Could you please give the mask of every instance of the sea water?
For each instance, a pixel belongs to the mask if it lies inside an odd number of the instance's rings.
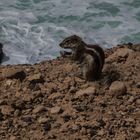
[[[4,44],[4,51],[6,56],[3,62],[4,65],[9,64],[23,64],[27,63],[32,64],[37,63],[44,60],[53,59],[59,56],[59,52],[61,49],[58,44],[66,37],[71,35],[76,34],[80,36],[88,43],[96,43],[100,44],[103,48],[110,48],[118,44],[131,42],[134,43],[140,43],[140,0],[75,0],[0,0],[0,42]]]

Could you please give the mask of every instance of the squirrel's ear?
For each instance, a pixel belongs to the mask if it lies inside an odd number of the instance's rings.
[[[77,37],[77,35],[73,35],[73,37]]]
[[[72,35],[76,38],[82,40],[81,37],[80,37],[76,35]]]

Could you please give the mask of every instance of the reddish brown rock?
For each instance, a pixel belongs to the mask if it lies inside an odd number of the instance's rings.
[[[64,67],[67,72],[71,72],[73,68],[73,67],[70,63],[68,64]]]
[[[37,74],[36,74],[28,76],[28,81],[34,81],[41,80],[41,74],[39,73]]]
[[[43,124],[47,122],[48,122],[48,118],[44,117],[42,118],[41,116],[38,120],[39,124]]]
[[[2,72],[2,77],[7,78],[16,79],[20,79],[21,80],[25,79],[26,75],[23,69],[21,68],[5,68],[7,69],[3,69]]]
[[[15,137],[17,136],[10,136],[9,140],[19,140]]]
[[[112,83],[109,89],[110,96],[111,95],[116,96],[125,94],[126,92],[126,87],[124,83],[120,81],[116,81]]]
[[[14,110],[11,106],[5,105],[4,105],[0,107],[1,109],[1,113],[4,115],[11,115],[12,112],[14,112]]]
[[[34,108],[32,112],[35,114],[41,112],[41,111],[45,111],[46,109],[44,106],[40,105],[38,105],[38,106]]]
[[[55,92],[51,94],[48,98],[49,99],[56,100],[54,99],[62,98],[65,96],[60,93]]]
[[[55,114],[60,113],[62,109],[60,108],[62,107],[54,107],[52,108],[51,108],[50,112],[51,114]]]
[[[78,97],[86,95],[90,96],[91,94],[95,94],[96,92],[96,88],[94,87],[89,87],[86,89],[80,90],[76,92],[76,96]]]
[[[90,82],[86,82],[84,78],[80,77],[81,69],[82,65],[67,58],[59,57],[53,60],[46,61],[32,65],[23,64],[25,65],[16,65],[0,66],[0,140],[18,139],[16,140],[24,139],[39,140],[54,139],[63,140],[68,139],[77,140],[75,139],[84,140],[96,139],[101,140],[121,140],[126,139],[139,140],[140,109],[139,99],[140,95],[139,87],[140,73],[140,51],[133,46],[132,49],[126,45],[121,46],[109,49],[109,51],[105,50],[106,54],[106,60],[102,74],[98,81]],[[26,73],[26,77],[21,80],[19,75],[15,75],[22,70]]]
[[[121,49],[117,49],[116,52],[109,56],[106,60],[106,62],[111,62],[115,61],[120,62],[121,61],[125,61],[126,59],[129,55],[129,54],[133,53],[133,50],[126,48],[119,48]]]
[[[136,102],[139,106],[140,104],[140,99],[137,99]]]
[[[136,132],[140,133],[140,126],[138,126],[135,128]]]

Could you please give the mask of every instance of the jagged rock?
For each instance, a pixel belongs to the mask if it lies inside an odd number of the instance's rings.
[[[43,124],[47,122],[48,120],[48,118],[42,117],[41,116],[38,120],[39,124]]]
[[[68,64],[64,67],[67,72],[71,72],[73,68],[74,67],[70,64]]]
[[[50,122],[49,121],[45,123],[44,123],[42,127],[43,127],[44,131],[46,132],[50,131],[52,127]]]
[[[39,73],[37,74],[36,74],[28,76],[27,80],[28,78],[28,81],[38,83],[43,83],[44,81],[44,80],[41,74]]]
[[[71,93],[75,93],[77,89],[73,86],[71,88],[70,86],[69,92]]]
[[[53,107],[52,109],[51,107],[50,113],[53,114],[57,114],[61,112],[62,111],[61,107]]]
[[[122,133],[119,133],[118,136],[117,134],[115,139],[118,140],[126,140],[126,136],[127,138],[126,134]]]
[[[100,130],[98,133],[98,135],[102,136],[106,133],[102,130]]]
[[[137,133],[140,133],[140,126],[137,126],[135,129]]]
[[[2,72],[2,77],[5,78],[16,79],[20,79],[21,80],[25,79],[26,75],[23,69],[21,68],[6,68],[8,69],[3,69]]]
[[[53,100],[57,99],[62,98],[65,96],[60,93],[55,92],[53,93],[47,98],[51,100],[52,99]]]
[[[128,46],[128,48],[133,50],[136,51],[140,51],[140,44],[132,44]]]
[[[96,93],[96,87],[89,87],[86,89],[80,90],[76,92],[76,96],[78,97],[86,95],[88,95],[88,96]]]
[[[56,84],[52,82],[48,83],[47,82],[46,86],[48,89],[53,90],[55,91],[57,88],[58,87],[57,84]]]
[[[15,136],[10,136],[9,140],[17,140],[19,139]]]
[[[139,81],[136,85],[137,88],[140,88],[140,83]]]
[[[112,83],[109,89],[109,93],[114,96],[116,96],[121,95],[126,93],[126,87],[124,83],[120,81],[116,81]]]
[[[35,114],[41,112],[41,111],[45,111],[46,109],[44,106],[40,105],[38,105],[38,106],[34,108],[32,112]]]
[[[139,106],[140,104],[140,99],[137,99],[136,102]]]
[[[13,82],[12,80],[8,79],[5,84],[9,86],[11,86]]]
[[[25,93],[22,98],[22,100],[27,102],[31,102],[33,98],[33,95],[26,93]],[[18,95],[17,93],[16,96]]]
[[[114,54],[114,55],[119,57],[126,58],[129,54],[133,52],[132,50],[125,48],[121,48],[117,50]]]
[[[86,140],[93,139],[123,139],[139,139],[139,118],[140,114],[139,103],[139,97],[140,61],[140,52],[131,50],[132,53],[117,54],[112,57],[111,63],[106,61],[104,67],[102,74],[99,80],[91,82],[86,82],[84,78],[80,78],[79,75],[82,65],[67,58],[59,57],[53,60],[46,61],[32,65],[23,64],[25,65],[16,65],[0,66],[0,139],[4,140],[15,139],[41,139],[82,139]],[[19,81],[19,77],[12,77],[18,72],[17,69],[23,70],[26,74],[25,79]],[[114,49],[113,47],[107,56],[112,55],[121,48]]]
[[[24,116],[20,119],[25,123],[27,124],[25,125],[30,125],[32,122],[32,116],[31,115],[28,115]]]
[[[133,50],[126,48],[120,48],[119,50],[118,48],[116,52],[115,52],[106,59],[106,62],[111,62],[116,61],[119,62],[127,60],[126,59],[129,55],[129,54],[133,52]]]
[[[135,99],[134,96],[131,96],[128,101],[130,104],[134,102]]]
[[[14,110],[11,106],[5,105],[4,105],[0,107],[1,109],[1,113],[4,115],[11,115],[12,112],[14,112]]]
[[[18,109],[14,111],[14,116],[16,117],[20,115],[20,109],[19,111]]]

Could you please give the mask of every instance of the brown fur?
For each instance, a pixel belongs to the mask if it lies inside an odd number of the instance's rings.
[[[84,75],[87,81],[92,81],[98,79],[101,73],[104,63],[105,55],[103,50],[100,46],[95,44],[96,45],[87,44],[78,36],[74,35],[69,37],[68,37],[63,40],[60,44],[61,47],[65,49],[70,49],[72,50],[71,55],[72,59],[81,62],[79,63],[84,63],[83,71],[83,75]]]

